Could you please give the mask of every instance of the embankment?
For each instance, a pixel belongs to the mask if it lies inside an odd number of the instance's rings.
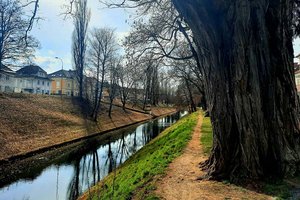
[[[169,164],[177,157],[180,155],[190,139],[194,128],[198,120],[199,112],[187,116],[178,121],[178,122],[165,130],[160,135],[145,146],[131,157],[114,172],[109,175],[103,180],[78,199],[118,199],[122,200],[129,199],[151,199],[152,192],[155,188],[155,184],[159,177],[162,177]]]
[[[77,100],[73,98],[64,97],[64,98],[50,96],[15,94],[0,94],[0,162],[19,157],[23,157],[50,147],[58,146],[84,138],[99,134],[151,119],[154,116],[130,110],[124,111],[120,108],[116,106],[113,107],[112,118],[108,118],[107,106],[103,106],[97,123],[86,118],[87,114],[82,108]],[[154,108],[153,110],[160,115],[165,115],[176,111],[174,108]]]

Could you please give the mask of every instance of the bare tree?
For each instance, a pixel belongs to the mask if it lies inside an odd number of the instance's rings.
[[[84,80],[84,70],[86,62],[87,37],[88,25],[90,18],[90,11],[87,6],[87,0],[76,0],[74,1],[75,7],[75,12],[73,16],[74,20],[74,25],[75,27],[73,32],[72,41],[73,39],[72,50],[73,60],[79,87],[79,96],[82,100],[83,96]]]
[[[129,50],[125,52],[132,57],[138,58],[151,53],[151,59],[153,59],[153,63],[158,63],[164,71],[168,70],[165,66],[175,66],[177,65],[170,65],[170,63],[178,62],[175,64],[190,63],[195,63],[197,73],[199,80],[196,81],[201,83],[201,64],[198,58],[197,52],[195,50],[195,44],[192,42],[193,38],[189,28],[175,9],[171,2],[165,1],[161,1],[161,4],[155,7],[155,9],[151,9],[151,13],[147,13],[148,20],[138,20],[134,22],[130,34],[126,39],[124,44]],[[145,82],[153,85],[146,87],[147,91],[146,95],[154,106],[161,98],[167,94],[162,94],[156,91],[162,91],[162,87],[160,90],[156,85],[160,85],[162,80],[158,80],[159,76],[156,75],[160,72],[154,67],[147,69],[148,76],[152,76],[153,80],[149,80]],[[195,86],[189,82],[186,82],[190,89],[189,92]],[[194,105],[192,110],[196,110]],[[188,67],[190,65],[183,64]],[[199,84],[198,88],[200,88]]]
[[[169,74],[172,77],[176,77],[180,79],[184,82],[189,95],[192,111],[196,111],[196,107],[195,103],[193,99],[193,96],[198,95],[196,96],[201,95],[201,105],[204,110],[206,110],[205,94],[204,85],[204,78],[197,64],[197,63],[196,59],[178,60],[180,59],[176,60],[171,60],[169,64],[171,67]],[[179,57],[185,57],[186,55],[191,53],[190,48],[188,43],[182,42],[180,46],[182,48],[176,50],[176,55]],[[193,88],[196,88],[197,92],[195,95],[193,94],[195,93]]]
[[[89,61],[94,69],[96,69],[96,76],[97,82],[95,92],[95,98],[92,115],[93,119],[97,121],[99,111],[101,107],[101,103],[103,88],[104,83],[106,74],[113,59],[117,50],[117,45],[114,30],[110,28],[101,28],[99,29],[94,29],[91,35],[89,45],[90,43],[89,54]]]
[[[113,102],[116,96],[117,91],[118,87],[117,82],[118,84],[118,70],[120,67],[122,61],[121,57],[112,59],[109,69],[109,104],[109,110],[108,115],[111,119],[111,114],[112,110]]]
[[[32,36],[28,35],[28,31],[31,30],[32,25],[35,18],[34,16],[32,20],[25,15],[25,8],[31,4],[22,4],[22,2],[18,0],[1,0],[0,3],[0,69],[3,64],[11,64],[17,61],[23,61],[32,57],[35,50],[39,45],[38,41],[34,38]],[[35,10],[34,15],[35,15],[36,11]]]
[[[270,176],[280,177],[292,175],[299,171],[300,155],[300,133],[299,118],[300,108],[296,90],[293,69],[293,50],[292,46],[293,34],[299,26],[299,18],[292,18],[299,15],[299,7],[295,12],[295,5],[299,6],[299,1],[281,0],[270,1],[266,0],[225,0],[221,1],[211,0],[168,0],[173,3],[179,14],[187,23],[193,32],[198,58],[202,62],[205,91],[214,131],[214,142],[211,156],[204,166],[208,172],[208,177],[219,179],[226,178],[236,182],[240,179],[259,178]],[[142,12],[146,13],[159,6],[165,1],[139,0],[115,1],[118,6],[141,7]]]
[[[144,110],[147,104],[156,105],[158,101],[159,86],[158,77],[158,69],[160,64],[159,60],[153,59],[153,55],[149,55],[144,57],[141,59],[141,66],[143,66],[144,74],[143,78],[144,82],[144,91],[143,108]]]
[[[129,95],[132,90],[132,85],[133,87],[134,81],[133,75],[132,73],[135,66],[131,66],[128,62],[127,64],[124,65],[124,64],[119,65],[118,72],[118,76],[120,88],[119,90],[120,92],[120,98],[122,103],[122,107],[125,112],[126,105]]]

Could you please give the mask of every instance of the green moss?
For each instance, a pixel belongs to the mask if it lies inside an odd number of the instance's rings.
[[[200,113],[198,112],[185,117],[169,128],[162,132],[159,136],[144,147],[129,159],[121,166],[118,168],[116,173],[112,173],[96,186],[86,193],[89,194],[88,199],[116,199],[121,200],[129,199],[134,195],[140,199],[160,199],[152,194],[155,189],[155,184],[157,177],[163,175],[169,163],[174,159],[180,155],[190,139]]]
[[[210,118],[209,117],[205,117],[204,119],[203,117],[203,121],[201,129],[201,142],[203,149],[204,154],[207,155],[210,153],[212,147],[213,141],[212,127]]]
[[[291,186],[285,182],[281,180],[277,180],[279,181],[269,181],[269,182],[265,184],[263,189],[264,193],[268,194],[269,195],[275,196],[275,198],[276,200],[289,199],[291,196]]]

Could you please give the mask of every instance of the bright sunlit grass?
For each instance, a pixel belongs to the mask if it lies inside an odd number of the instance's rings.
[[[161,135],[152,141],[135,154],[120,167],[116,171],[112,173],[100,183],[85,194],[83,198],[86,199],[116,199],[121,200],[130,199],[132,196],[136,196],[140,199],[156,199],[156,197],[150,194],[155,188],[155,178],[159,175],[163,175],[169,163],[181,154],[190,139],[200,113],[198,112],[185,117],[175,124],[161,133]]]
[[[203,121],[201,129],[201,139],[200,139],[203,149],[204,154],[207,155],[210,153],[212,147],[213,141],[212,127],[210,118],[209,117],[205,117],[204,119],[203,117]]]

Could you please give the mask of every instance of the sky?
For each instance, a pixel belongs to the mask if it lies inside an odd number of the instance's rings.
[[[72,19],[64,19],[64,16],[61,14],[65,12],[64,5],[69,2],[66,0],[41,0],[38,15],[42,18],[34,28],[31,33],[34,36],[39,40],[41,47],[36,52],[36,57],[34,60],[35,64],[40,66],[49,73],[52,73],[62,68],[62,62],[54,57],[60,57],[63,61],[63,69],[72,69],[71,49],[72,43],[72,39],[71,39],[73,28],[74,28]],[[105,6],[100,4],[98,0],[88,0],[88,6],[91,10],[91,19],[89,24],[89,28],[98,27],[96,28],[106,27],[110,27],[115,29],[119,42],[130,30],[130,26],[126,22],[134,12],[133,10],[115,9],[111,9],[105,8]],[[300,39],[296,39],[294,42],[294,54],[296,55],[300,54]],[[297,58],[295,61],[300,62]]]
[[[61,14],[65,12],[64,4],[65,6],[68,1],[64,0],[41,0],[38,15],[42,18],[34,28],[31,33],[40,43],[41,47],[36,51],[34,63],[40,66],[49,73],[59,70],[62,66],[62,62],[54,57],[60,57],[63,61],[63,69],[72,69],[71,53],[72,39],[72,33],[74,28],[72,19],[64,19],[64,15]],[[115,29],[119,42],[130,31],[130,27],[126,21],[133,11],[130,11],[122,9],[109,9],[95,0],[88,1],[88,6],[91,10],[91,17],[89,25],[89,28],[94,28],[109,27]]]

